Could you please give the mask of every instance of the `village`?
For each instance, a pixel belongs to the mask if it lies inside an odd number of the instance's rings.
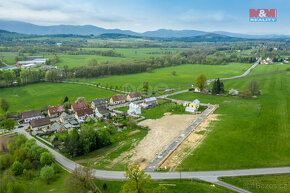
[[[91,119],[98,120],[102,120],[108,123],[111,122],[113,117],[120,116],[128,116],[135,121],[139,121],[145,119],[141,114],[142,109],[148,109],[153,108],[158,105],[158,100],[156,97],[152,97],[144,98],[140,92],[129,92],[126,96],[122,95],[117,95],[113,96],[109,99],[105,98],[100,98],[89,102],[82,100],[71,104],[69,109],[66,108],[65,105],[56,106],[52,106],[48,107],[47,112],[43,112],[40,110],[33,110],[21,113],[21,119],[18,120],[19,125],[18,128],[26,127],[32,135],[40,135],[38,136],[47,135],[53,133],[59,133],[75,128],[80,129],[82,124],[87,122]],[[197,99],[192,102],[186,102],[182,105],[185,106],[185,112],[192,113],[196,113],[199,107],[200,102]],[[126,113],[118,110],[113,110],[125,106],[129,107]]]

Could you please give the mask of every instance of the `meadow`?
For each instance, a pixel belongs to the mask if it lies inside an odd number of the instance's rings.
[[[73,84],[55,83],[39,83],[19,87],[9,88],[0,88],[0,98],[4,98],[10,103],[10,107],[8,112],[21,112],[29,110],[40,109],[47,105],[58,105],[62,104],[65,96],[68,96],[70,102],[74,102],[78,97],[85,97],[86,100],[89,101],[96,98],[104,98],[104,97],[108,98],[116,94],[115,92],[93,87],[82,85]]]
[[[166,55],[172,54],[185,49],[179,48],[138,48],[134,49],[128,48],[84,48],[84,50],[112,50],[123,55],[120,57],[114,57],[95,55],[74,55],[58,54],[60,61],[57,65],[58,67],[62,67],[66,65],[70,68],[72,68],[80,66],[86,66],[89,59],[96,59],[99,63],[112,62],[130,61],[140,59],[151,57],[158,57]],[[50,58],[54,57],[53,56],[53,55],[45,55],[45,57]]]
[[[227,183],[232,184],[236,186],[251,191],[249,192],[258,193],[273,193],[271,192],[279,193],[283,193],[290,192],[290,183],[289,185],[290,179],[290,174],[279,174],[275,175],[269,175],[253,176],[233,177],[225,177],[221,178],[221,180]]]
[[[290,160],[290,129],[289,131],[290,119],[289,113],[290,105],[290,83],[290,72],[285,72],[281,73],[227,81],[224,82],[226,89],[234,88],[241,90],[246,89],[250,81],[255,79],[259,82],[262,93],[257,99],[246,99],[231,97],[218,96],[189,93],[184,93],[171,97],[177,99],[191,100],[197,98],[203,103],[219,104],[221,106],[214,112],[219,115],[218,120],[211,123],[209,128],[211,131],[200,146],[179,165],[178,169],[187,170],[219,170],[234,169],[253,168],[270,167],[289,166]]]
[[[253,64],[234,63],[230,63],[226,65],[211,65],[191,64],[187,64],[178,66],[156,69],[151,72],[140,73],[134,74],[125,75],[109,76],[99,78],[91,79],[76,79],[79,81],[89,82],[115,88],[116,86],[124,88],[128,88],[132,91],[143,91],[143,82],[148,80],[149,84],[149,90],[153,90],[162,88],[175,87],[173,86],[192,84],[194,83],[198,75],[202,73],[205,74],[208,79],[212,78],[225,77],[229,77],[241,74],[249,68]],[[176,75],[171,74],[175,70]]]
[[[140,132],[138,132],[132,135],[129,134],[129,136],[122,140],[97,150],[93,151],[86,155],[73,158],[73,160],[85,166],[87,166],[91,167],[95,169],[100,169],[118,171],[126,171],[128,167],[129,163],[129,159],[126,156],[121,159],[119,158],[122,153],[124,153],[128,152],[134,148],[147,134],[147,130],[140,130]],[[116,162],[115,159],[119,159]]]
[[[264,73],[277,71],[284,70],[285,70],[290,67],[290,65],[288,64],[281,64],[273,63],[275,64],[267,65],[259,65],[251,71],[249,75],[258,74]]]

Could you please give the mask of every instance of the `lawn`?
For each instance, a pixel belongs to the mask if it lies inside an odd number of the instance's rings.
[[[161,185],[162,185],[168,190],[165,192],[172,193],[180,192],[187,193],[185,192],[204,193],[208,193],[212,192],[219,193],[225,193],[234,192],[225,188],[205,182],[196,180],[182,180],[181,182],[178,180],[162,180],[158,181],[153,181],[150,185],[150,187],[155,188],[156,188]],[[115,193],[120,192],[122,187],[125,182],[119,181],[103,181],[97,180],[99,181],[96,181],[97,186],[105,193]],[[107,189],[105,190],[102,188],[104,183],[105,184],[107,185]]]
[[[140,141],[147,135],[147,131],[141,129],[140,132],[134,134],[129,136],[123,140],[117,142],[110,145],[94,151],[84,156],[73,158],[73,160],[85,166],[90,166],[96,169],[114,170],[123,171],[127,170],[129,162],[129,159],[126,159],[131,155],[128,155],[122,158],[123,159],[118,158],[123,152],[124,154],[128,152],[134,148],[138,143]],[[117,163],[113,160],[117,158],[120,159]]]
[[[269,175],[253,176],[233,177],[225,177],[221,178],[224,182],[235,185],[236,186],[250,191],[254,193],[273,193],[271,192],[279,193],[283,193],[290,192],[290,174],[281,174],[279,175]]]
[[[55,83],[40,83],[36,84],[33,84],[25,86],[18,87],[12,88],[0,88],[0,98],[5,98],[10,103],[10,107],[8,112],[22,112],[24,111],[43,108],[46,105],[57,105],[61,104],[65,96],[69,97],[70,102],[74,102],[78,97],[85,97],[86,100],[89,101],[96,98],[101,98],[106,97],[108,98],[116,94],[114,92],[102,89],[84,85],[71,84]]]
[[[143,82],[148,81],[150,86],[149,90],[155,89],[172,87],[180,85],[185,85],[194,83],[196,79],[199,74],[204,73],[208,79],[212,78],[225,77],[229,77],[241,74],[249,68],[253,64],[232,63],[225,65],[211,65],[191,64],[187,64],[178,66],[156,69],[151,72],[124,75],[110,76],[92,79],[79,79],[85,82],[100,83],[101,85],[110,87],[111,86],[115,87],[116,86],[124,88],[128,88],[133,91],[141,91],[143,88]],[[176,71],[176,76],[171,75],[173,71]]]
[[[138,49],[120,48],[86,48],[84,49],[95,50],[112,50],[118,53],[122,54],[122,56],[120,57],[114,57],[95,55],[70,55],[62,54],[58,55],[60,59],[60,62],[56,65],[62,68],[65,64],[66,65],[70,68],[87,65],[88,59],[92,58],[96,59],[99,63],[110,62],[130,61],[133,60],[146,58],[151,57],[159,57],[165,55],[173,54],[179,51],[185,49],[169,48],[142,48]],[[45,57],[49,58],[53,57],[53,55],[45,55]]]
[[[281,64],[273,63],[275,64],[267,65],[259,65],[251,71],[249,75],[264,73],[268,72],[272,72],[276,71],[285,70],[290,67],[290,65],[288,64]]]
[[[282,73],[241,79],[224,82],[226,89],[234,88],[244,90],[252,79],[256,79],[260,84],[262,95],[257,99],[245,99],[230,97],[217,96],[189,93],[180,94],[172,97],[178,99],[190,100],[197,98],[203,103],[219,104],[221,106],[214,112],[220,115],[217,121],[212,122],[209,129],[212,130],[202,144],[190,155],[181,164],[178,169],[189,170],[213,170],[236,169],[251,168],[270,167],[289,166],[290,160],[290,118],[289,114],[290,104],[290,72],[284,72]]]

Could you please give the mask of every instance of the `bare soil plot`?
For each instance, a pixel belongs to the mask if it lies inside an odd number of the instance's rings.
[[[144,169],[156,155],[164,149],[168,145],[177,137],[179,136],[181,132],[187,128],[191,123],[199,117],[199,115],[171,115],[167,113],[162,118],[158,119],[150,119],[142,121],[137,125],[143,126],[151,128],[146,136],[146,137],[141,140],[136,147],[132,150],[133,155],[130,160],[133,164],[136,161],[140,163],[140,169]]]
[[[216,114],[210,114],[208,117],[203,120],[201,124],[197,127],[195,131],[190,134],[180,145],[164,162],[164,163],[159,167],[164,168],[165,166],[170,168],[170,171],[174,171],[177,166],[190,154],[199,146],[207,135],[210,130],[206,128],[208,128],[209,124],[213,121],[217,120],[218,115]]]
[[[10,138],[14,136],[14,134],[10,135],[8,135],[0,136],[0,152],[8,152],[8,142]]]

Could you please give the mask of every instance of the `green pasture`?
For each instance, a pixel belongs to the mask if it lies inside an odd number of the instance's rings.
[[[10,103],[10,107],[8,112],[21,112],[29,110],[40,109],[47,105],[58,105],[62,104],[62,102],[65,96],[69,97],[70,102],[74,102],[78,97],[85,97],[85,100],[89,101],[96,98],[102,98],[106,97],[109,98],[117,93],[103,89],[88,86],[84,85],[71,84],[57,83],[39,83],[37,84],[33,84],[19,87],[9,88],[0,88],[0,98],[4,98]]]
[[[185,85],[194,83],[198,75],[202,73],[205,74],[208,79],[214,78],[218,78],[229,77],[241,74],[249,68],[252,64],[235,63],[231,63],[226,65],[211,65],[191,64],[187,64],[178,66],[156,69],[151,72],[140,73],[134,74],[124,75],[108,76],[99,78],[89,79],[79,79],[79,81],[89,82],[115,88],[117,86],[123,89],[128,89],[132,91],[139,91],[143,90],[143,82],[148,81],[150,86],[149,90],[172,87],[180,85]],[[172,75],[172,71],[176,71],[176,76]]]
[[[290,71],[281,73],[241,79],[224,82],[226,89],[234,88],[241,90],[246,89],[250,81],[255,79],[259,82],[262,93],[257,99],[246,99],[231,97],[217,96],[189,93],[180,94],[172,97],[176,99],[191,100],[197,98],[203,103],[219,104],[219,108],[214,112],[219,115],[218,120],[211,123],[209,128],[211,131],[201,145],[179,165],[178,169],[187,170],[219,170],[234,169],[253,168],[270,167],[289,166],[290,160],[290,118],[289,114],[290,104],[290,83]]]

